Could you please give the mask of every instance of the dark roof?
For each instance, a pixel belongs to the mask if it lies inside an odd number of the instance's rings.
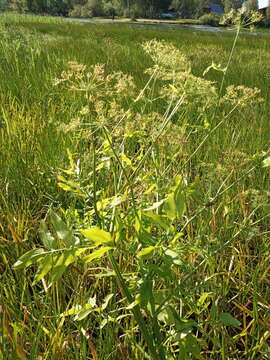
[[[212,13],[221,14],[225,13],[224,12],[224,11],[221,5],[213,3],[208,3],[205,7],[205,8],[210,9]]]

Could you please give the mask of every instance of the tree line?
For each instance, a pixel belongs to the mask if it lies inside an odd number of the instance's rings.
[[[173,9],[179,18],[196,18],[202,15],[202,10],[209,0],[0,0],[0,10],[14,10],[20,12],[29,12],[34,13],[67,16],[94,17],[92,16],[123,16],[131,18],[141,17],[152,18],[163,12]],[[242,6],[243,0],[212,0],[210,1],[222,5],[226,12],[233,8],[238,8]],[[255,10],[258,5],[258,0],[247,0],[248,7]]]

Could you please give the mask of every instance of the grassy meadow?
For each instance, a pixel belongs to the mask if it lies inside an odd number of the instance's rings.
[[[269,154],[270,74],[270,42],[267,36],[240,35],[232,53],[235,33],[208,33],[185,28],[165,28],[122,25],[76,23],[61,19],[0,14],[0,359],[24,360],[83,359],[103,360],[138,359],[270,360],[270,269],[269,264],[270,192],[269,169],[261,164]]]

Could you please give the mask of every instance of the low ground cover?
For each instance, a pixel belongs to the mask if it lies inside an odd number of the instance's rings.
[[[201,23],[200,20],[194,19],[174,19],[170,20],[164,19],[151,19],[139,18],[134,20],[137,22],[140,23],[150,23],[157,24],[161,23],[166,24],[199,24]],[[99,21],[112,21],[112,18],[108,17],[94,17],[90,19],[92,20]],[[133,19],[129,18],[125,18],[117,17],[114,20],[117,22],[132,22],[134,21]]]
[[[131,26],[72,23],[51,18],[15,16],[0,17],[0,95],[1,101],[0,124],[0,267],[1,273],[0,304],[0,357],[7,359],[256,359],[269,359],[269,168],[263,166],[269,150],[269,40],[264,37],[240,36],[231,61],[226,70],[235,35],[224,33],[201,33],[196,30],[135,28]]]

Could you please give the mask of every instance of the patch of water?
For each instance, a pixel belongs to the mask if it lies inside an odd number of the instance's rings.
[[[221,32],[230,34],[231,33],[235,33],[235,30],[226,29],[218,27],[213,27],[205,25],[183,24],[150,23],[128,22],[122,22],[115,20],[95,20],[87,19],[73,18],[69,18],[66,20],[73,21],[77,21],[82,23],[101,24],[115,24],[141,26],[165,28],[188,28],[196,30],[209,32],[216,33],[221,33]],[[270,36],[270,32],[268,33],[264,32],[266,33],[260,32],[262,33],[246,31],[242,31],[239,33],[254,36]]]

